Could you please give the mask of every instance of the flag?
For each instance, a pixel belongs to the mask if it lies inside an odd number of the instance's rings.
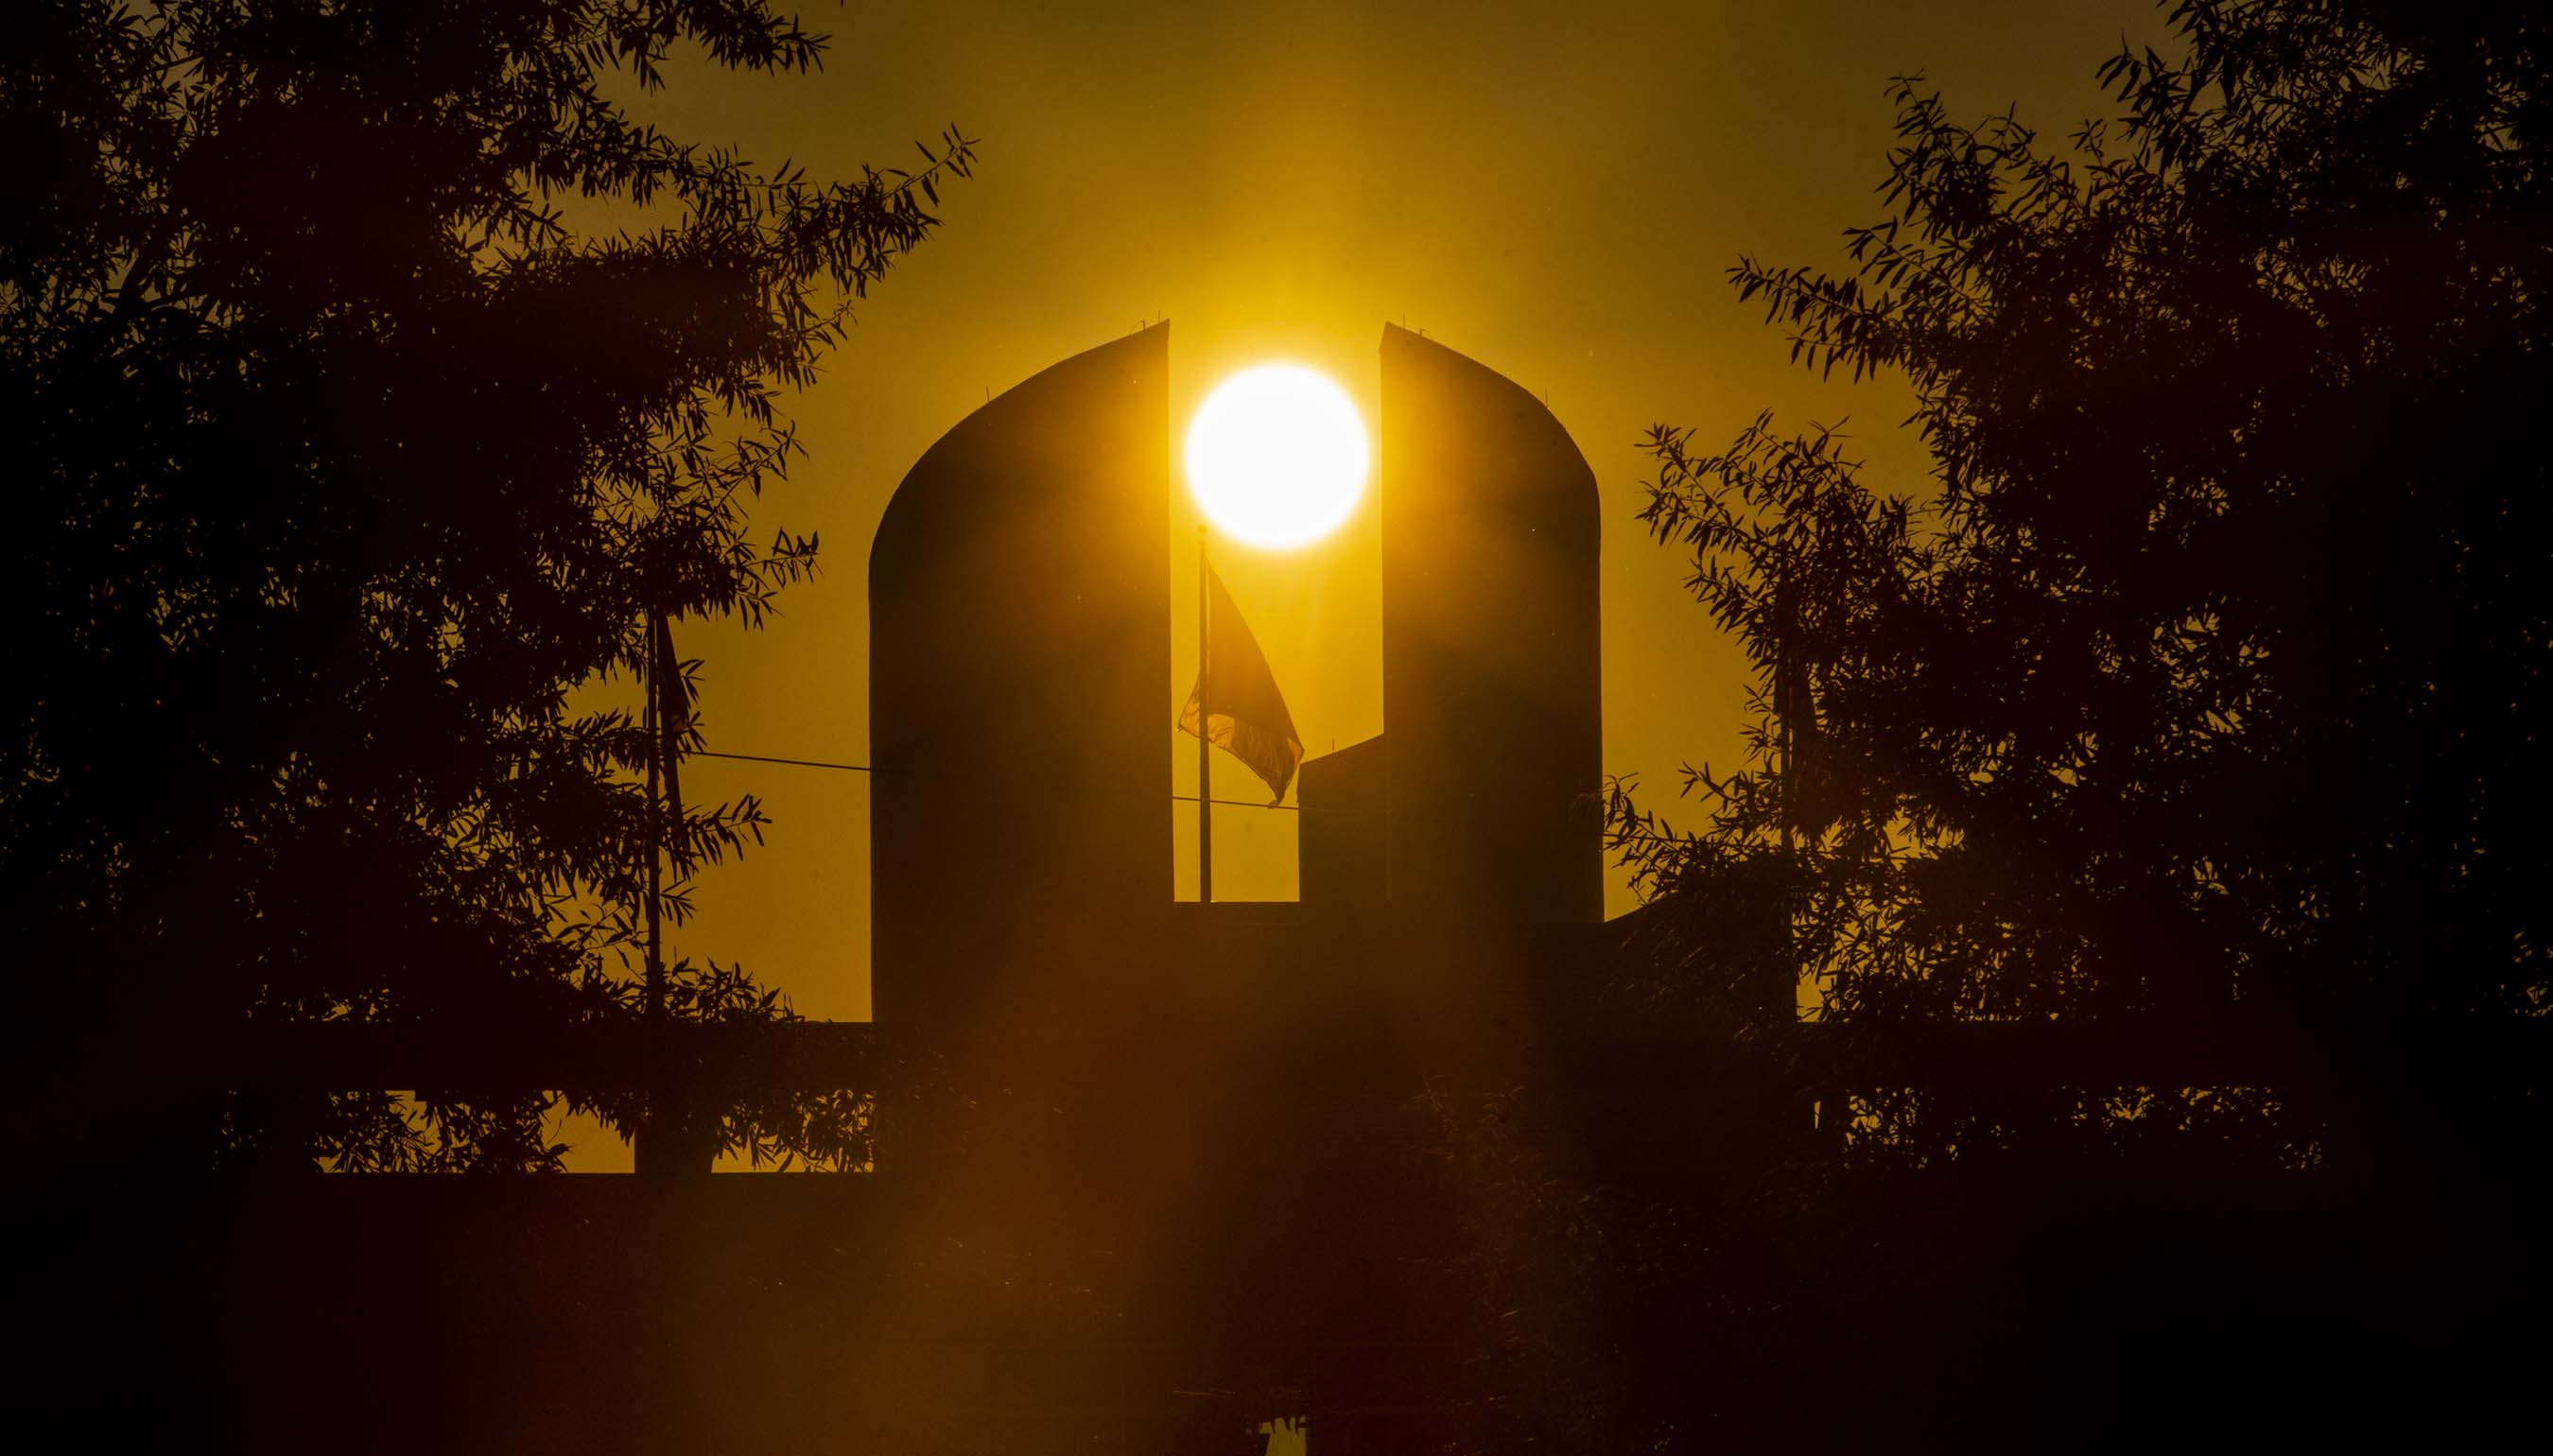
[[[1196,684],[1180,715],[1177,727],[1231,752],[1269,784],[1276,796],[1271,805],[1280,803],[1303,755],[1303,746],[1264,655],[1221,581],[1207,565],[1208,620],[1204,657]]]

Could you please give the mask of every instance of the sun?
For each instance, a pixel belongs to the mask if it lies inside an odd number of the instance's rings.
[[[1186,436],[1185,465],[1192,496],[1215,528],[1249,545],[1270,548],[1299,547],[1330,533],[1355,510],[1371,468],[1368,435],[1356,405],[1334,381],[1306,367],[1280,363],[1257,366],[1228,377],[1212,391],[1194,414]]]

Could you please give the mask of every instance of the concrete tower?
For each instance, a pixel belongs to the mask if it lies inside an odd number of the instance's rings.
[[[1152,967],[1172,891],[1169,816],[1166,325],[1156,326],[1062,361],[975,410],[921,458],[893,496],[870,552],[874,1016],[903,1030],[993,1036],[1041,1028],[1125,991]]]
[[[1593,473],[1565,430],[1542,403],[1505,377],[1414,333],[1387,326],[1382,343],[1381,473],[1384,685],[1388,755],[1388,896],[1393,902],[1493,923],[1596,923],[1603,911],[1600,821],[1592,799],[1602,779],[1598,502]]]

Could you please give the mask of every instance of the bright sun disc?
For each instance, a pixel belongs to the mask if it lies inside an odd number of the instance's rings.
[[[1368,436],[1355,404],[1338,385],[1307,367],[1273,363],[1236,373],[1215,388],[1196,411],[1185,439],[1185,466],[1193,498],[1216,528],[1248,544],[1272,548],[1303,545],[1330,532],[1352,513],[1362,494],[1371,463]]]

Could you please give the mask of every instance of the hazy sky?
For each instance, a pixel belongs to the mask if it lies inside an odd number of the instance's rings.
[[[911,143],[954,122],[982,141],[979,176],[945,193],[944,230],[877,288],[825,382],[794,402],[809,458],[757,510],[757,529],[820,530],[827,569],[759,635],[690,627],[681,648],[706,658],[704,728],[715,749],[866,763],[866,556],[870,537],[902,473],[970,408],[1052,363],[1166,315],[1171,320],[1173,433],[1211,383],[1246,362],[1287,357],[1331,372],[1373,416],[1381,325],[1403,321],[1544,394],[1596,470],[1604,508],[1605,758],[1609,772],[1641,772],[1664,803],[1680,761],[1737,761],[1741,660],[1681,588],[1684,561],[1641,535],[1642,431],[1654,420],[1688,424],[1717,445],[1766,407],[1791,426],[1847,418],[1878,479],[1921,489],[1925,463],[1894,428],[1909,405],[1902,386],[1825,387],[1786,367],[1784,338],[1732,295],[1723,272],[1742,253],[1781,263],[1836,264],[1842,227],[1875,219],[1894,118],[1884,93],[1891,74],[1921,71],[1962,118],[2014,108],[2054,143],[2105,107],[2092,72],[2123,37],[2160,45],[2162,17],[2142,4],[1445,5],[1373,1],[1323,5],[942,4],[808,6],[803,18],[835,41],[824,73],[747,83],[687,62],[643,112],[675,134],[832,175],[915,160]],[[675,951],[742,961],[818,1018],[868,1015],[868,785],[863,775],[701,760],[684,773],[693,798],[758,793],[778,822],[764,850],[707,877]],[[1312,753],[1381,730],[1376,515],[1368,505],[1327,545],[1283,555],[1221,547],[1217,565],[1257,630]],[[1218,810],[1217,898],[1292,898],[1293,815]],[[1173,659],[1164,671],[1164,735],[1194,672],[1194,512],[1181,489],[1172,503]],[[1179,895],[1194,896],[1193,807],[1178,806]],[[1165,794],[1193,791],[1193,753],[1176,750]],[[1035,795],[1032,766],[986,765]],[[1217,786],[1254,788],[1231,762]]]

